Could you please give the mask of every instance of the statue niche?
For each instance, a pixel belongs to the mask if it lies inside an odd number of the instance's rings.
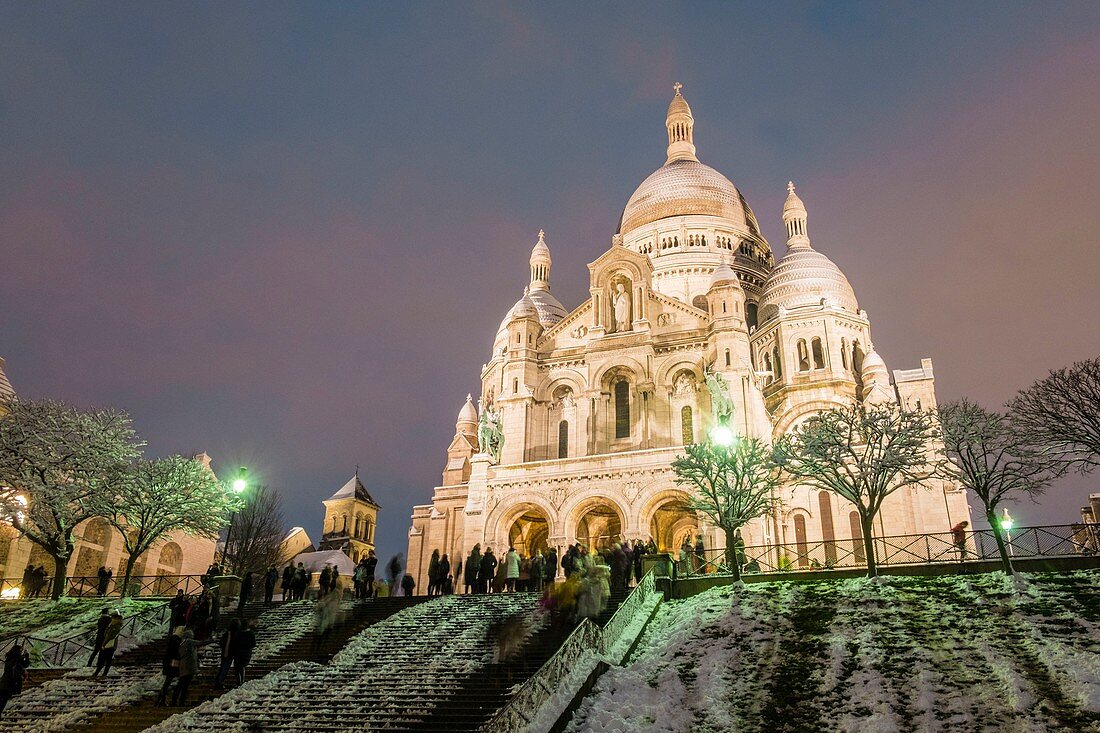
[[[632,331],[632,283],[630,279],[621,275],[612,279],[611,283],[612,293],[610,301],[612,316],[612,320],[610,332],[615,333]]]

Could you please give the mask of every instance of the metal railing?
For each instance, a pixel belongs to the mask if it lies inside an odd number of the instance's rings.
[[[879,567],[952,563],[1001,559],[995,536],[990,528],[956,534],[951,532],[880,537],[873,538],[876,559]],[[783,543],[738,548],[737,552],[742,574],[866,567],[863,539],[837,539],[829,541]],[[1094,556],[1100,553],[1100,525],[1054,525],[1038,527],[1026,527],[1005,531],[1004,538],[1009,555],[1014,559]],[[729,572],[724,548],[706,549],[701,556],[693,550],[687,557],[679,556],[676,573],[681,577],[709,574],[723,574]]]
[[[515,733],[526,729],[542,708],[559,689],[562,680],[577,669],[577,664],[588,654],[604,655],[619,641],[634,617],[656,593],[654,575],[651,570],[629,594],[602,629],[587,618],[578,625],[554,655],[549,658],[539,670],[523,684],[507,704],[480,729],[483,733]]]
[[[90,627],[74,633],[62,639],[46,639],[38,637],[33,633],[22,634],[0,640],[0,669],[3,665],[3,659],[14,644],[19,644],[30,654],[32,667],[61,668],[69,667],[72,660],[78,657],[91,654],[94,647],[97,630],[94,624]],[[141,609],[123,618],[123,623],[119,633],[120,640],[145,634],[146,630],[153,629],[167,633],[167,626],[170,616],[170,610],[167,603],[161,603],[148,608]]]
[[[128,597],[161,597],[174,596],[178,590],[183,590],[186,595],[199,594],[203,588],[204,575],[153,575],[153,576],[131,576]],[[80,598],[103,597],[122,597],[122,577],[113,578],[109,580],[102,594],[100,592],[100,580],[98,576],[71,576],[66,579],[66,596]],[[0,581],[0,599],[8,600],[25,599],[22,578],[5,578]],[[41,598],[49,598],[52,591],[52,579],[48,579],[36,597]],[[18,594],[14,593],[12,589],[18,589]]]

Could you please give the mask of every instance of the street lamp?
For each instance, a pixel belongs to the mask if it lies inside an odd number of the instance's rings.
[[[712,442],[719,446],[728,447],[733,444],[736,436],[731,428],[723,422],[720,422],[711,430],[710,435]]]
[[[232,481],[231,488],[236,494],[241,495],[248,488],[247,475],[247,467],[241,466],[239,470],[238,477]],[[227,553],[229,548],[232,530],[233,522],[236,515],[236,511],[231,513],[225,543],[222,556],[223,562],[227,563]]]
[[[1014,523],[1012,518],[1008,511],[1007,507],[1002,508],[1003,514],[999,524],[1005,533],[1008,546],[1009,554],[1014,556],[1014,548],[1012,544],[1011,531]]]

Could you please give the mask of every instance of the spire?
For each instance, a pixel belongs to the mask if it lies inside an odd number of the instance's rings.
[[[693,132],[694,120],[689,106],[681,93],[682,84],[678,81],[674,86],[674,96],[668,108],[666,119],[666,129],[668,136],[668,143],[666,165],[677,160],[688,160],[697,161],[696,150],[693,141]]]
[[[787,234],[787,245],[789,249],[802,248],[810,248],[810,240],[808,236],[807,221],[808,215],[805,206],[800,198],[795,192],[795,185],[790,180],[787,187],[788,195],[783,208],[783,219]]]
[[[468,394],[466,400],[459,413],[456,423],[456,433],[471,433],[476,434],[478,422],[478,416],[472,400],[472,395]]]
[[[548,291],[550,287],[550,272],[552,263],[549,249],[545,241],[545,232],[540,229],[537,242],[532,249],[530,259],[530,267],[531,277],[529,291]]]

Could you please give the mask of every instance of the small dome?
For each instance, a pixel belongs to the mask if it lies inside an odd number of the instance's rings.
[[[475,407],[472,401],[472,395],[468,394],[465,403],[459,412],[456,424],[456,432],[469,432],[476,431],[478,423],[478,415]]]
[[[545,234],[544,230],[540,230],[538,236],[538,240],[532,249],[530,261],[550,261],[550,251],[548,246],[545,241]]]
[[[638,228],[665,218],[688,215],[708,215],[725,219],[735,227],[758,235],[759,229],[755,216],[736,187],[724,176],[713,168],[694,160],[681,159],[670,162],[658,169],[643,181],[628,200],[620,221],[619,233],[625,234]]]
[[[783,209],[783,215],[784,221],[792,215],[800,215],[804,218],[807,214],[805,206],[801,199],[795,192],[795,187],[792,180],[788,182],[788,195],[785,201]]]
[[[535,308],[538,320],[545,329],[555,324],[567,315],[566,308],[547,290],[534,290],[527,295]]]
[[[823,299],[828,303],[852,312],[858,312],[858,305],[854,291],[841,270],[826,256],[808,246],[790,249],[775,267],[765,283],[760,303],[760,311],[764,320],[769,320],[776,315],[779,308],[790,310],[798,307],[820,305]]]
[[[531,318],[538,319],[538,314],[536,306],[534,302],[531,298],[527,288],[525,288],[523,295],[510,310],[506,320],[508,322],[524,318]]]
[[[740,288],[740,282],[736,274],[727,261],[725,259],[715,270],[708,284],[708,290],[724,285],[734,285]]]

